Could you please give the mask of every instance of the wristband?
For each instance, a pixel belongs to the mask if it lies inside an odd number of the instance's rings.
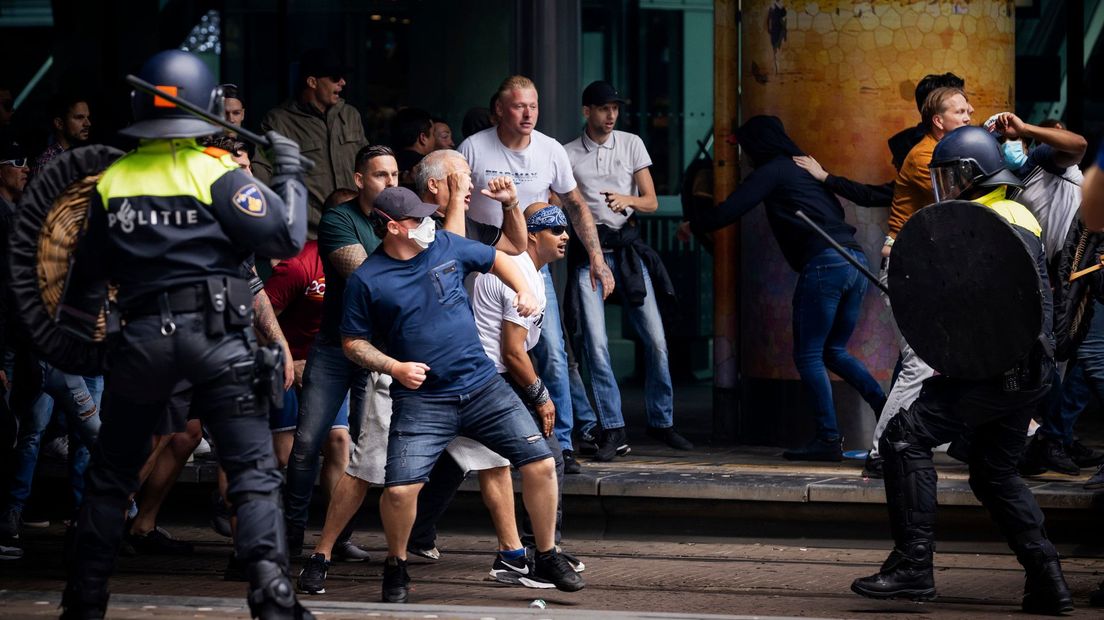
[[[516,200],[512,202],[503,206],[503,211],[505,212],[513,209],[518,207],[520,203]]]
[[[527,405],[534,407],[544,404],[550,400],[550,395],[542,380],[538,377],[532,384],[524,388],[524,397]]]
[[[895,238],[887,235],[885,238],[884,244],[882,245],[891,247],[893,246],[895,242]]]

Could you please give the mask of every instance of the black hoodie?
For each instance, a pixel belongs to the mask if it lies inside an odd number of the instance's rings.
[[[854,238],[855,228],[845,222],[843,208],[833,193],[793,162],[792,157],[804,154],[786,134],[780,120],[773,116],[755,116],[738,128],[736,133],[739,144],[755,169],[728,198],[715,209],[701,209],[692,225],[699,230],[715,230],[731,224],[760,203],[766,204],[768,221],[786,259],[793,270],[800,272],[810,258],[831,246],[794,214],[800,209],[842,246],[862,250]]]

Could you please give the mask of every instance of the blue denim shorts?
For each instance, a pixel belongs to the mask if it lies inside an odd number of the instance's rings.
[[[293,431],[297,428],[299,407],[299,390],[293,386],[286,391],[282,408],[271,408],[269,418],[269,426],[272,433],[280,432]],[[349,428],[349,395],[347,394],[330,429]]]
[[[461,435],[474,439],[507,459],[516,467],[553,456],[530,414],[520,399],[499,375],[495,375],[491,380],[467,394],[447,396],[422,395],[408,392],[393,401],[384,486],[407,485],[426,481],[439,456],[454,438]]]

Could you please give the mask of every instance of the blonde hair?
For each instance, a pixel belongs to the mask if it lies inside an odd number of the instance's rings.
[[[925,100],[921,109],[922,123],[925,130],[929,132],[933,129],[933,125],[932,120],[935,115],[944,113],[947,108],[947,103],[954,95],[959,95],[968,100],[965,93],[962,89],[954,87],[940,87],[931,91]]]

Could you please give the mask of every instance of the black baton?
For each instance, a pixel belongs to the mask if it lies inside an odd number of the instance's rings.
[[[150,95],[164,99],[174,104],[178,107],[195,116],[210,123],[220,126],[265,149],[271,148],[271,144],[266,137],[252,132],[240,126],[232,124],[185,100],[164,91],[134,75],[127,75],[125,78],[126,82],[135,88]],[[299,161],[305,170],[311,170],[314,166],[314,162],[300,154]]]
[[[829,243],[839,254],[854,266],[866,277],[881,290],[888,295],[889,291],[888,287],[882,283],[878,277],[874,274],[864,265],[856,259],[842,246],[827,233],[800,210],[796,210],[796,215],[806,222],[806,223]]]

